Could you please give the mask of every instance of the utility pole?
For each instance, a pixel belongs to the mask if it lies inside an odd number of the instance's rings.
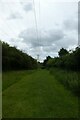
[[[39,62],[39,54],[37,54],[37,62]]]

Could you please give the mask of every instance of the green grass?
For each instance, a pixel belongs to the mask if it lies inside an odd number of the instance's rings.
[[[12,85],[16,83],[17,82],[18,82],[24,77],[25,73],[28,74],[32,73],[34,71],[31,70],[26,72],[25,70],[23,71],[14,71],[8,72],[4,72],[2,76],[3,80],[3,82],[2,87],[3,85],[2,90],[3,90]]]
[[[2,117],[2,73],[0,71],[0,120]]]
[[[0,73],[0,92],[2,92],[2,73]]]
[[[73,71],[65,70],[57,68],[52,68],[54,69],[50,69],[50,73],[55,76],[55,80],[56,79],[62,83],[67,89],[71,90],[74,94],[79,96],[80,94],[80,87],[79,89],[80,83],[80,72],[78,71]]]
[[[37,70],[35,71],[30,71],[32,72],[26,71],[19,71],[3,73],[3,118],[41,118],[47,117],[48,118],[77,118],[78,116],[78,98],[71,93],[71,92],[64,88],[64,86],[57,81],[54,76],[50,74],[47,70]]]

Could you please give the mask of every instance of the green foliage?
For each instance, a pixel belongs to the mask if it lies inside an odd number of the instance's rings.
[[[28,70],[29,69],[33,69],[37,68],[38,64],[37,61],[30,56],[25,53],[23,53],[23,52],[19,50],[14,47],[9,46],[8,44],[3,42],[2,45],[2,67],[3,65],[2,69],[5,70],[13,70],[24,69]]]
[[[24,70],[17,71],[19,70],[15,71],[11,71],[3,72],[3,74],[2,78],[3,76],[2,81],[2,91],[3,91],[12,85],[20,81],[22,78],[23,77],[28,74],[28,75],[32,73],[33,72],[35,71],[33,70],[26,70],[28,71]]]
[[[55,75],[57,80],[58,79],[61,83],[62,83],[74,93],[77,95],[79,95],[80,91],[79,89],[80,83],[80,78],[79,74],[80,68],[80,48],[77,47],[72,53],[68,53],[68,55],[67,52],[63,52],[61,53],[66,53],[67,54],[61,55],[60,53],[60,56],[58,57],[53,58],[49,59],[46,63],[46,68],[50,70],[51,69],[52,69],[54,77]],[[62,49],[60,51],[64,49],[62,47]]]
[[[61,58],[63,56],[69,53],[68,52],[66,49],[63,48],[62,47],[58,53]]]
[[[60,55],[60,57],[55,57],[55,58],[49,59],[46,61],[46,66],[47,68],[51,68],[51,67],[59,67],[59,68],[63,68],[63,69],[69,69],[69,70],[73,70],[76,71],[76,70],[80,70],[80,48],[77,47],[75,51],[73,51],[72,53],[69,53],[64,55]],[[63,48],[60,50],[61,51]],[[66,50],[65,51],[66,51]],[[66,53],[67,53],[67,52]],[[45,62],[45,61],[44,62]]]
[[[43,63],[43,66],[46,67],[47,63],[51,58],[50,56],[47,56]]]

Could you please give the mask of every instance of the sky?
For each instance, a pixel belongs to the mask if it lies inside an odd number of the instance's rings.
[[[37,55],[39,55],[39,61],[43,61],[46,57],[47,56],[55,57],[58,56],[58,52],[62,47],[68,50],[73,50],[78,44],[78,0],[0,0],[0,40],[4,41],[8,43],[12,46],[16,46],[17,49],[19,49],[37,59]]]

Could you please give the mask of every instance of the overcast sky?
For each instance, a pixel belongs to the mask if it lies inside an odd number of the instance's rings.
[[[35,58],[37,58],[38,53],[40,61],[44,60],[48,55],[52,57],[54,57],[58,55],[58,53],[59,49],[63,47],[69,50],[69,49],[73,49],[77,46],[78,42],[78,1],[76,0],[0,0],[0,39],[8,43],[13,46],[16,46],[17,48],[22,50],[28,54]]]

